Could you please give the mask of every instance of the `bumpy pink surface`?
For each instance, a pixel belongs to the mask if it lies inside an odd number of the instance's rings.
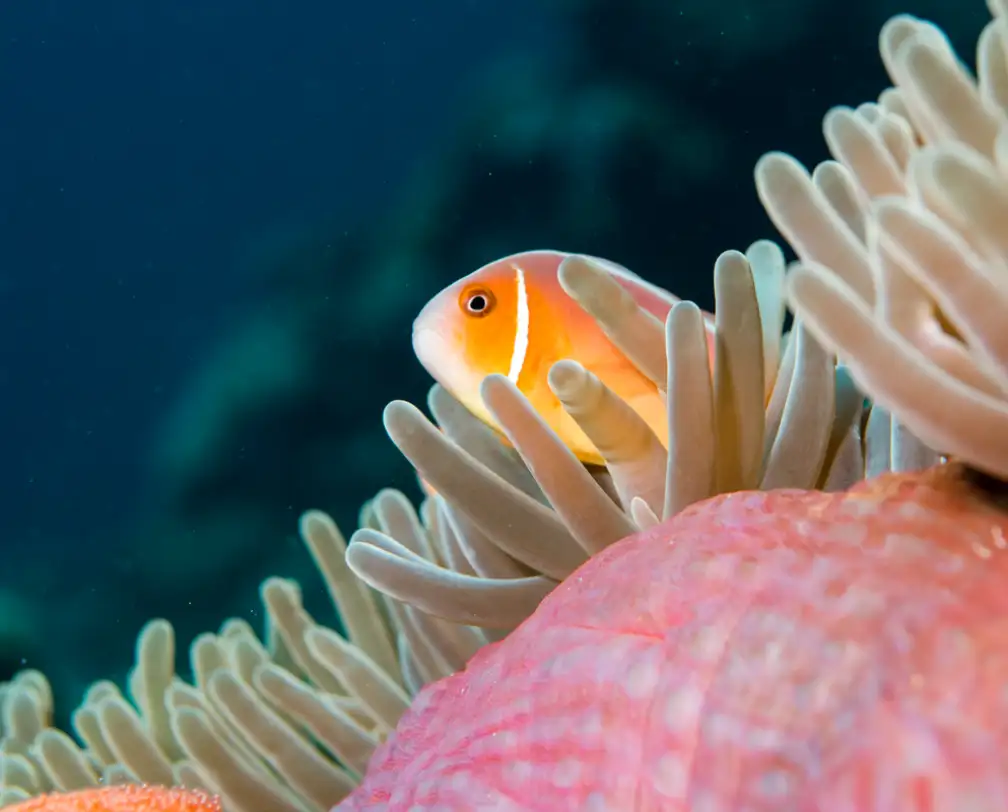
[[[573,575],[512,636],[476,656],[464,672],[423,690],[393,736],[375,755],[362,787],[337,808],[341,812],[467,812],[474,810],[625,812],[632,810],[867,812],[874,810],[1004,810],[1008,801],[1008,516],[977,500],[950,471],[915,477],[887,477],[848,494],[735,494],[696,506],[663,526],[616,544]]]

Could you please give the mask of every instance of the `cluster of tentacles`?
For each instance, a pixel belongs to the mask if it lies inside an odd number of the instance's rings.
[[[949,454],[994,477],[1008,479],[1008,246],[1008,0],[991,0],[994,17],[979,40],[975,81],[935,26],[904,15],[889,21],[880,38],[882,57],[893,83],[875,102],[830,110],[823,124],[832,157],[809,172],[789,155],[768,154],[755,169],[760,199],[799,259],[789,268],[779,247],[764,240],[714,262],[717,343],[713,371],[709,367],[701,312],[689,301],[676,305],[664,325],[639,309],[601,267],[575,256],[560,268],[563,286],[666,397],[670,442],[667,450],[633,411],[579,364],[563,361],[550,376],[555,392],[607,460],[604,469],[581,465],[505,378],[487,379],[482,398],[507,436],[508,444],[436,385],[427,403],[432,419],[405,401],[389,404],[384,417],[389,436],[416,469],[428,494],[418,511],[399,491],[383,491],[365,506],[348,547],[329,518],[315,511],[303,517],[300,530],[328,584],[347,632],[346,638],[312,620],[302,608],[297,585],[274,578],[262,587],[268,623],[263,641],[244,621],[232,620],[191,646],[192,682],[173,673],[174,639],[166,621],[154,621],[141,633],[127,699],[112,683],[95,684],[73,719],[75,738],[50,727],[52,697],[42,675],[28,671],[0,690],[0,803],[107,782],[174,784],[218,792],[232,811],[327,809],[351,790],[416,690],[461,668],[474,652],[520,625],[552,589],[586,560],[620,539],[720,492],[791,487],[837,491],[883,471],[924,468]],[[787,307],[796,315],[791,331],[782,333]]]

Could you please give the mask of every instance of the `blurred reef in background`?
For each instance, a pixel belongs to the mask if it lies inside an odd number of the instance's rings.
[[[429,380],[411,354],[410,328],[413,315],[439,287],[490,260],[519,249],[551,247],[609,257],[687,298],[710,305],[710,269],[717,252],[770,234],[748,179],[756,156],[782,142],[807,161],[823,153],[817,133],[826,100],[867,98],[880,85],[881,69],[870,45],[882,19],[899,9],[895,3],[861,0],[840,5],[802,0],[751,0],[717,4],[693,0],[554,0],[564,45],[549,53],[517,52],[476,78],[454,133],[405,179],[394,206],[368,221],[316,223],[253,244],[247,254],[256,285],[233,329],[199,362],[185,396],[174,404],[150,453],[149,497],[137,523],[121,528],[132,539],[129,556],[108,566],[108,584],[38,601],[37,581],[27,576],[16,594],[0,595],[0,680],[25,664],[46,670],[69,709],[87,683],[100,675],[122,677],[138,630],[149,616],[170,617],[182,642],[233,614],[258,625],[258,584],[269,575],[293,576],[302,583],[308,610],[326,605],[322,586],[296,534],[299,513],[312,506],[329,511],[349,534],[361,503],[386,485],[412,491],[410,470],[383,433],[381,410],[394,397],[423,403]],[[912,11],[941,18],[956,39],[974,37],[980,20],[948,14],[949,2],[917,0]]]

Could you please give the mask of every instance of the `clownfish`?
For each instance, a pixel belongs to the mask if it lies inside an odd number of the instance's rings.
[[[667,448],[667,418],[663,394],[610,340],[594,320],[562,288],[557,274],[562,261],[573,254],[552,250],[538,250],[519,253],[493,261],[441,290],[426,304],[413,323],[413,351],[428,373],[477,417],[500,432],[500,428],[480,398],[480,384],[489,374],[505,374],[581,462],[603,465],[604,459],[573,418],[566,412],[548,384],[548,372],[557,361],[572,360],[581,364],[634,409]],[[670,309],[679,299],[613,262],[589,258],[609,271],[640,307],[664,323]],[[708,330],[709,347],[714,339]]]

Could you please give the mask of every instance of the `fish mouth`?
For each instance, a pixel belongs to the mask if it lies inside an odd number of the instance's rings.
[[[452,334],[428,325],[419,325],[414,327],[412,339],[414,353],[421,364],[435,382],[444,388],[456,398],[467,402],[471,401],[471,394],[479,391],[480,376],[475,375],[468,366],[460,350],[459,342]]]
[[[442,385],[447,386],[445,379],[454,377],[452,372],[461,362],[459,350],[463,337],[458,335],[451,321],[445,314],[445,306],[442,295],[431,300],[419,313],[414,320],[412,327],[412,343],[414,354],[429,374]]]
[[[437,380],[441,377],[436,371],[440,363],[450,355],[448,345],[436,330],[414,324],[412,335],[412,343],[414,354],[428,373]]]

